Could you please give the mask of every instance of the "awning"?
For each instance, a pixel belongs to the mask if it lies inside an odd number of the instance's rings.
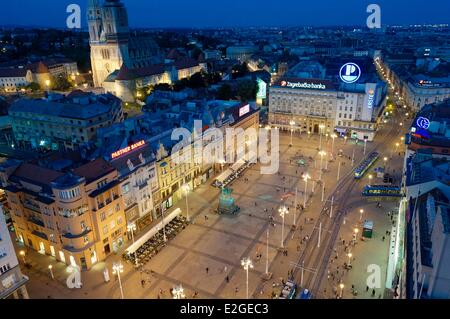
[[[231,168],[232,170],[236,172],[237,171],[243,166],[247,164],[246,163],[244,159],[241,159],[239,160],[234,164],[233,165]]]
[[[226,179],[234,174],[234,172],[230,169],[228,169],[226,170],[218,176],[215,180],[221,183],[223,183]]]
[[[164,216],[164,224],[162,221],[160,222],[156,225],[144,235],[135,241],[135,243],[129,246],[126,250],[127,253],[130,254],[134,253],[137,250],[160,231],[163,227],[170,223],[174,218],[181,214],[181,210],[182,209],[178,208],[173,211],[173,212],[166,216]]]

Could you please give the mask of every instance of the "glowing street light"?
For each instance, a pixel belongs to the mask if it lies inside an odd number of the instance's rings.
[[[281,243],[281,248],[284,248],[284,231],[285,217],[289,212],[286,206],[283,206],[279,208],[279,212],[281,217],[282,217],[282,226]]]
[[[251,259],[247,257],[247,258],[242,259],[241,264],[243,268],[246,272],[246,298],[249,299],[249,269],[253,269],[253,267],[254,267]]]
[[[325,125],[324,124],[320,124],[319,127],[319,137],[320,135],[319,141],[320,139],[319,146],[319,150],[323,149],[322,148],[322,138],[323,130],[325,129]]]
[[[372,184],[373,175],[370,174],[368,177],[369,179],[369,186],[373,185]]]
[[[184,299],[186,297],[184,293],[184,289],[181,284],[173,289],[173,299]]]
[[[348,253],[348,255],[347,255],[349,259],[348,262],[348,266],[351,266],[351,259],[353,255],[351,254],[353,253]]]
[[[326,152],[324,151],[320,151],[319,154],[321,158],[320,165],[320,178],[318,179],[322,180],[322,176],[323,162],[323,158],[326,154]]]
[[[295,121],[291,120],[289,123],[291,128],[290,145],[291,146],[293,146],[293,133],[294,129]]]
[[[135,242],[134,233],[137,229],[136,224],[134,223],[127,225],[127,231],[131,233],[133,245],[134,245]],[[138,264],[137,249],[134,253],[135,257],[135,261],[136,267]]]
[[[362,221],[362,218],[364,211],[363,209],[360,209],[359,213],[360,211],[360,221]]]
[[[359,231],[358,227],[357,229],[356,227],[353,232],[354,232],[353,238],[354,236],[354,241],[356,244],[357,239],[357,235]]]
[[[342,283],[339,285],[340,289],[340,299],[342,299],[343,295],[344,284]]]
[[[48,268],[52,279],[54,280],[55,278],[54,279],[54,274],[52,268],[53,270],[53,266],[51,265],[49,265]]]
[[[19,253],[23,260],[23,263],[26,264],[26,259],[25,258],[26,254],[24,250],[21,250]]]
[[[122,286],[120,274],[123,273],[123,267],[122,263],[118,262],[120,263],[114,263],[112,267],[112,271],[113,275],[117,274],[118,278],[121,295],[121,299],[124,299],[123,287]]]
[[[336,137],[337,139],[337,136],[334,132],[331,136],[332,140],[332,146],[331,153],[333,156],[334,152],[334,142]]]
[[[311,177],[307,172],[303,177],[304,183],[305,181],[305,185],[304,200],[303,207],[306,208],[306,204],[307,192],[307,187],[308,179],[311,179]]]
[[[182,189],[185,194],[186,204],[186,208],[187,220],[188,222],[190,221],[189,212],[188,197],[189,191],[190,193],[190,188],[189,184],[184,184],[182,187]]]

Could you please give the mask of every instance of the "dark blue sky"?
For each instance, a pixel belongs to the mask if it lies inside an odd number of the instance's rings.
[[[412,24],[435,23],[450,23],[450,0],[445,0],[121,0],[127,5],[131,27],[198,27],[221,26],[300,25],[361,25],[365,23],[367,17],[366,8],[369,3],[378,3],[382,8],[382,24]],[[71,3],[79,3],[83,9],[82,18],[85,25],[85,6],[88,0],[0,0],[0,25],[33,25],[63,27],[67,16],[66,12],[66,6]]]

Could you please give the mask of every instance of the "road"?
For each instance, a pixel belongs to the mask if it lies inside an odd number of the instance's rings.
[[[304,288],[308,288],[316,298],[321,298],[322,292],[320,289],[322,281],[327,272],[329,261],[339,235],[340,228],[346,215],[349,202],[352,193],[359,192],[364,183],[363,180],[358,180],[354,179],[353,170],[338,181],[334,190],[329,196],[315,223],[306,245],[297,262],[293,263],[295,269],[293,274],[296,281]],[[370,150],[368,149],[367,154],[374,151],[382,152],[391,147],[394,140],[399,136],[400,131],[394,120],[390,124],[383,128],[377,136],[376,141]],[[330,218],[331,205],[333,199],[333,214]],[[320,243],[319,242],[319,230],[321,230]]]

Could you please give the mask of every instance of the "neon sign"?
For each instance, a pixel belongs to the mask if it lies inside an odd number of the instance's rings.
[[[112,153],[111,156],[112,160],[113,159],[117,158],[134,150],[146,144],[144,140],[142,140],[129,146]]]
[[[359,79],[361,75],[361,70],[359,66],[356,64],[351,62],[343,65],[340,70],[339,74],[342,81],[346,83],[354,83],[359,80]]]
[[[368,95],[368,102],[367,106],[369,109],[373,108],[375,97],[374,90],[370,89],[372,90],[369,90]]]
[[[324,90],[326,89],[326,85],[319,83],[297,82],[281,81],[281,86],[284,87],[294,88],[313,89],[317,89]]]
[[[241,117],[250,112],[250,105],[248,104],[244,106],[239,109],[239,117]]]
[[[430,120],[424,117],[420,116],[417,120],[416,123],[418,127],[427,130],[429,128],[430,124]]]

